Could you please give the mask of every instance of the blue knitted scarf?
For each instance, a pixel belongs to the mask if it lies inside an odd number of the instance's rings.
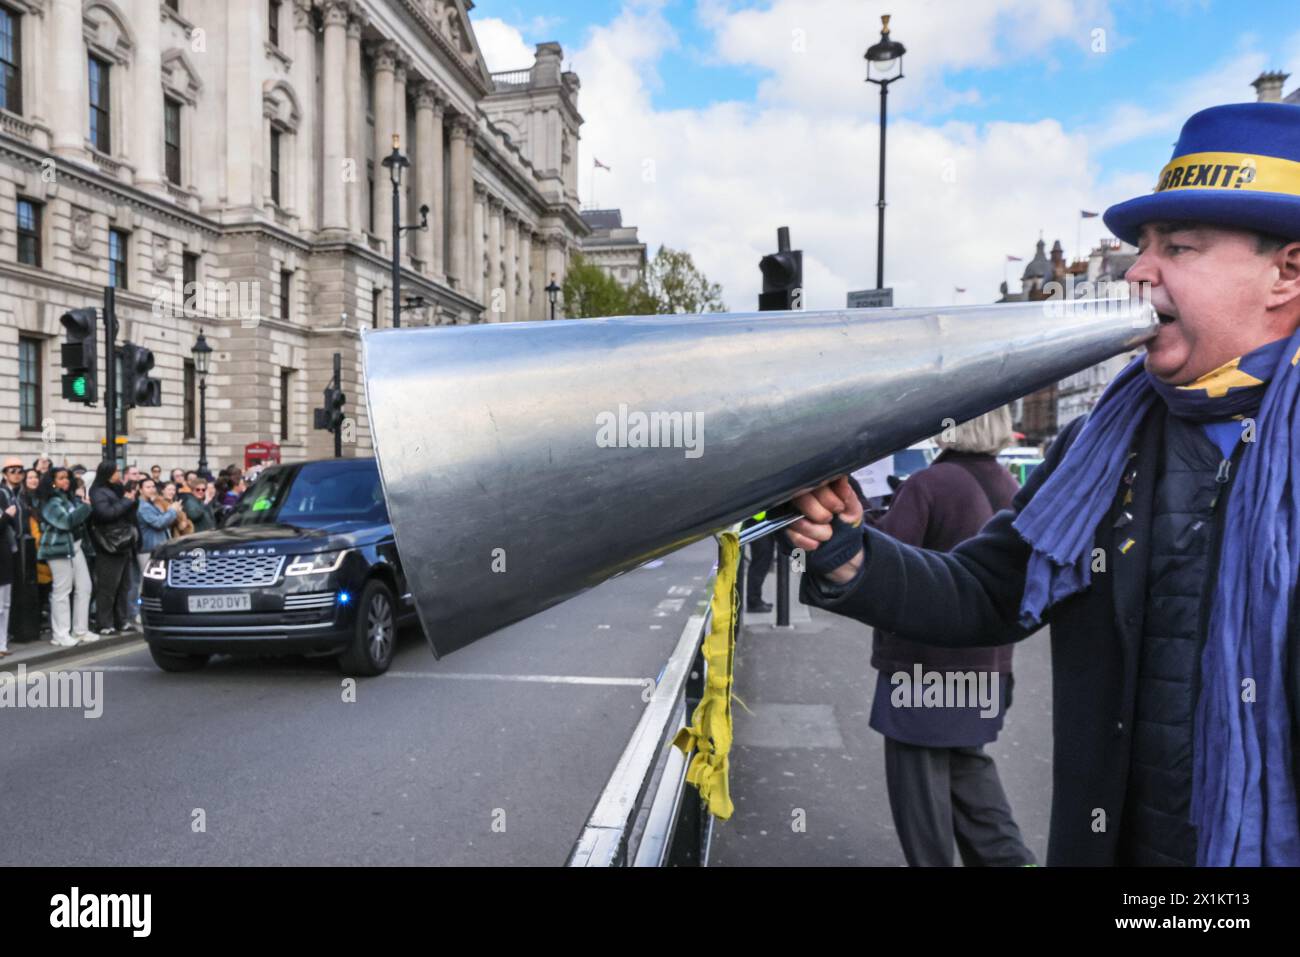
[[[1300,565],[1300,475],[1292,477],[1293,463],[1300,463],[1300,333],[1263,346],[1182,387],[1170,386],[1149,375],[1138,357],[1113,380],[1059,464],[1013,524],[1032,549],[1020,611],[1025,627],[1038,624],[1047,608],[1088,587],[1095,532],[1115,496],[1139,424],[1155,401],[1164,400],[1171,414],[1201,422],[1254,416],[1253,436],[1243,421],[1243,438],[1248,438],[1227,503],[1207,639],[1201,661],[1201,694],[1196,704],[1191,822],[1197,830],[1197,865],[1300,865],[1300,815],[1292,770],[1290,714],[1286,692],[1288,620]]]

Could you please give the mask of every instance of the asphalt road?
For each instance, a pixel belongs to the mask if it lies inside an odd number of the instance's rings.
[[[562,865],[641,713],[645,683],[656,678],[688,618],[702,601],[717,549],[705,540],[437,661],[417,634],[405,637],[387,676],[357,681],[352,703],[334,662],[299,658],[244,660],[221,658],[194,674],[167,674],[156,669],[142,643],[85,655],[51,667],[103,672],[103,714],[88,720],[81,711],[0,709],[0,864],[83,865]]]

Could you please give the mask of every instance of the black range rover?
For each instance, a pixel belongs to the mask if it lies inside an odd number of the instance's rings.
[[[140,598],[144,635],[156,664],[169,672],[201,668],[213,653],[336,656],[346,674],[377,675],[391,664],[397,628],[416,621],[414,606],[399,562],[375,459],[330,459],[274,466],[260,475],[222,528],[173,539],[154,551],[143,576]]]

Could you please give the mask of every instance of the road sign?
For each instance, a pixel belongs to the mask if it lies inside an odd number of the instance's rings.
[[[893,289],[889,288],[853,291],[849,291],[847,295],[847,308],[893,307]]]

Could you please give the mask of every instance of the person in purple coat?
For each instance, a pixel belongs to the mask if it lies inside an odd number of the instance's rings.
[[[893,819],[908,864],[912,866],[952,866],[954,841],[966,866],[994,865],[1013,866],[1036,863],[1013,818],[993,760],[983,747],[996,739],[1011,701],[1012,647],[946,648],[909,641],[876,629],[871,664],[879,671],[869,725],[885,737],[886,779]],[[997,452],[1013,443],[1011,415],[1006,406],[946,430],[935,441],[944,451],[927,467],[902,482],[887,513],[875,527],[905,544],[946,552],[978,532],[993,514],[1008,507],[1019,487],[1009,471],[996,461]]]

